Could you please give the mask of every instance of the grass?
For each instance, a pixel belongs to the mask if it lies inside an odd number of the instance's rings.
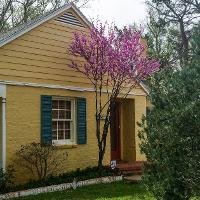
[[[57,192],[42,194],[36,196],[32,196],[20,198],[17,199],[20,200],[51,200],[91,200],[155,200],[147,191],[146,193],[144,186],[140,184],[134,184],[122,181],[121,182],[117,182],[108,184],[102,184],[87,186],[73,190],[68,190],[60,192]]]

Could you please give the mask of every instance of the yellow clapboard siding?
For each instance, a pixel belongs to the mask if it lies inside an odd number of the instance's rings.
[[[3,69],[0,68],[0,73],[1,75],[10,76],[15,76],[27,78],[35,78],[39,79],[50,80],[58,82],[72,82],[81,84],[84,83],[90,83],[88,79],[83,78],[79,77],[62,76],[53,74],[49,74],[36,72],[21,71],[17,70]]]
[[[85,78],[85,77],[82,73],[75,71],[75,70],[68,67],[65,67],[65,69],[53,68],[46,67],[42,67],[31,65],[26,65],[11,63],[5,63],[0,61],[0,69],[4,69],[4,70],[8,69],[11,70],[24,71],[35,73],[43,73],[51,75],[51,74],[63,76],[68,77],[66,76],[75,77]]]
[[[31,83],[44,84],[53,85],[66,86],[70,86],[90,88],[93,87],[91,84],[85,83],[81,83],[80,85],[80,83],[64,81],[58,80],[42,79],[35,77],[36,78],[27,77],[23,77],[19,75],[17,75],[17,74],[13,76],[14,75],[8,76],[10,75],[4,75],[0,74],[0,80],[3,81],[13,81],[22,82]]]
[[[74,32],[78,32],[89,33],[88,29],[84,28],[85,27],[80,27],[68,24],[64,24],[64,23],[53,20],[51,20],[47,22],[49,26],[50,23],[51,25],[57,27],[55,26],[59,26],[61,29],[62,30],[64,28],[66,28],[69,30],[67,31],[73,34]],[[61,28],[62,26],[63,28]]]
[[[37,60],[51,62],[61,64],[66,64],[66,60],[69,60],[84,61],[83,59],[78,57],[70,56],[66,54],[66,58],[62,58],[62,57],[58,55],[58,57],[47,55],[49,54],[44,55],[41,54],[41,49],[40,51],[32,48],[31,47],[29,51],[32,51],[32,53],[28,53],[25,51],[21,51],[22,47],[19,48],[19,50],[15,49],[15,45],[13,48],[14,48],[13,50],[7,49],[5,47],[3,51],[0,51],[0,57],[1,59],[1,55],[10,56],[10,57],[25,58],[32,60]],[[50,55],[50,52],[48,52],[49,53]]]
[[[30,41],[22,40],[22,39],[17,41],[13,41],[12,45],[13,43],[16,46],[29,47],[29,48],[31,47],[37,49],[46,50],[55,52],[55,51],[60,53],[63,54],[67,51],[67,46],[69,46],[69,44],[66,44],[66,47],[62,47],[48,44],[49,43],[40,43],[43,41],[39,42]],[[8,45],[7,46],[8,48]]]
[[[88,30],[84,28],[85,29],[77,29],[73,27],[70,27],[62,23],[60,23],[54,20],[51,20],[43,24],[43,27],[46,27],[55,29],[63,31],[66,31],[70,33],[79,32],[81,32],[87,34],[90,32]]]
[[[61,69],[65,70],[65,69],[74,71],[75,73],[75,70],[70,68],[69,65],[71,65],[71,61],[67,59],[65,64],[54,63],[47,61],[43,61],[31,59],[22,58],[20,57],[21,58],[15,57],[14,60],[12,56],[5,55],[1,55],[0,53],[0,65],[1,67],[2,63],[9,63],[25,65],[31,66],[42,67],[56,69]]]
[[[81,31],[77,31],[75,30],[71,32],[69,31],[68,30],[67,26],[64,30],[64,26],[63,29],[59,29],[56,27],[50,26],[52,27],[48,26],[43,25],[43,26],[38,27],[37,30],[38,31],[46,33],[52,34],[56,36],[59,35],[57,36],[69,37],[67,38],[72,38],[75,32],[79,32]]]
[[[62,35],[63,34],[59,35],[60,31],[58,31],[54,33],[52,33],[44,31],[40,31],[37,29],[34,30],[32,30],[29,34],[37,36],[44,37],[52,39],[54,39],[65,42],[69,42],[72,41],[73,37],[73,34],[69,35],[70,34]]]
[[[48,38],[40,37],[28,34],[24,35],[24,37],[21,37],[16,40],[12,41],[11,44],[15,44],[13,43],[16,42],[18,43],[18,41],[28,41],[35,42],[43,44],[48,44],[48,45],[61,47],[66,49],[67,48],[68,48],[71,43],[71,41],[67,42],[65,42],[57,40],[53,40]]]
[[[66,59],[68,58],[68,55],[66,54],[69,54],[67,49],[66,49],[61,52],[58,51],[56,47],[48,49],[41,49],[39,45],[37,46],[39,47],[33,47],[33,45],[30,49],[30,46],[13,45],[9,45],[9,44],[3,48],[9,51],[15,51],[15,49],[19,49],[18,53],[19,52],[28,53],[36,55],[47,56],[53,58]],[[77,59],[81,59],[79,58],[77,57]]]
[[[22,37],[18,38],[18,39],[13,41],[13,42],[10,42],[14,44],[14,42],[22,41],[29,41],[36,42],[40,43],[47,44],[54,46],[62,47],[66,49],[71,42],[66,42],[65,40],[65,42],[54,39],[51,39],[47,37],[43,37],[32,35],[28,33]]]

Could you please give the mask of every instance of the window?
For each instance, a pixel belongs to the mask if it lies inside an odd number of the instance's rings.
[[[52,136],[53,144],[67,144],[74,143],[75,139],[75,126],[74,128],[75,121],[74,112],[75,102],[73,99],[61,98],[53,98],[52,101]]]

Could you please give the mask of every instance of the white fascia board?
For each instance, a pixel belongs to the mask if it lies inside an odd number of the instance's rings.
[[[53,85],[47,84],[42,84],[34,83],[24,82],[10,81],[6,81],[0,80],[0,84],[6,85],[21,86],[32,87],[41,88],[58,89],[68,90],[72,91],[85,92],[93,92],[95,91],[94,88],[88,88],[72,86]],[[146,96],[148,95],[144,92],[130,92],[129,95],[140,96]],[[111,93],[111,90],[104,90],[101,92],[106,93]]]

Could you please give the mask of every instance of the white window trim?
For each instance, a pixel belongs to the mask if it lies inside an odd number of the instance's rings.
[[[67,120],[67,121],[71,121],[73,122],[72,125],[73,123],[72,129],[70,135],[71,135],[71,139],[56,140],[52,140],[52,144],[55,146],[69,145],[73,145],[77,144],[77,140],[76,123],[76,103],[75,98],[69,97],[65,97],[54,96],[52,97],[52,101],[55,100],[60,100],[71,101],[71,107],[72,105],[71,112],[72,110],[71,115],[71,120]],[[54,120],[57,121],[59,120]],[[53,122],[53,119],[52,120]]]

